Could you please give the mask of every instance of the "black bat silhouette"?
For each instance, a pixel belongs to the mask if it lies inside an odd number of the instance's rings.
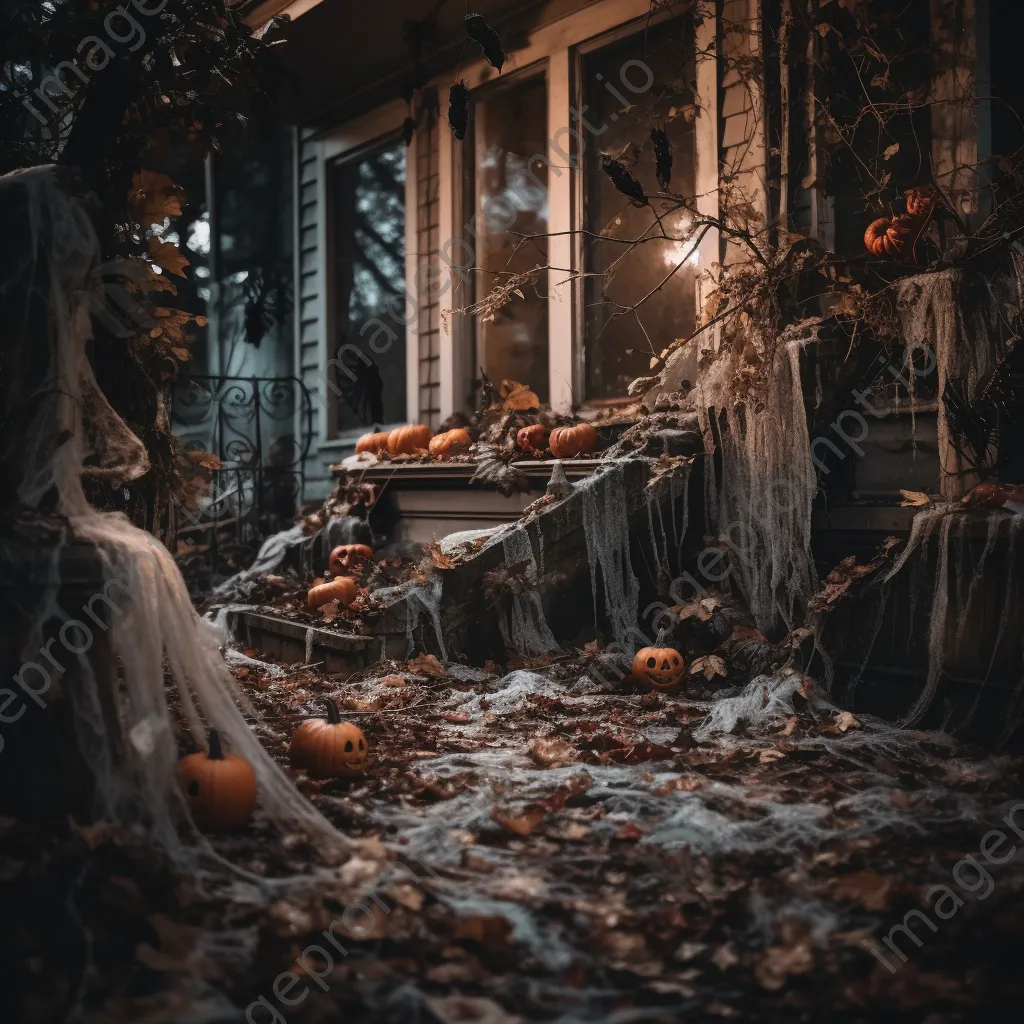
[[[468,128],[468,121],[469,117],[468,108],[469,90],[461,80],[453,84],[450,89],[449,100],[448,120],[456,139],[460,140],[464,139]]]
[[[649,205],[648,199],[640,182],[617,160],[607,155],[602,156],[602,169],[609,178],[616,189],[632,201],[634,205],[640,207]]]
[[[337,383],[343,399],[360,422],[367,425],[382,423],[384,419],[383,398],[383,383],[379,366],[367,353],[356,354],[343,344],[338,351]],[[354,362],[348,361],[347,356],[353,356]]]
[[[673,159],[672,148],[666,132],[661,128],[653,128],[650,135],[656,161],[656,178],[664,191],[670,187]]]
[[[479,13],[466,13],[464,20],[464,27],[469,37],[479,44],[488,63],[500,72],[505,59],[505,53],[497,33]]]

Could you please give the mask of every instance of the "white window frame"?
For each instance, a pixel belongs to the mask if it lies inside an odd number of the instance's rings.
[[[575,107],[576,68],[582,52],[600,44],[601,38],[629,26],[640,29],[650,16],[650,0],[600,0],[535,30],[524,47],[507,55],[506,65],[523,74],[530,65],[545,62],[548,91],[549,232],[548,257],[550,267],[580,269],[581,251],[576,233],[583,226],[577,172],[554,174],[556,167],[565,167],[567,153],[571,153],[570,106]],[[574,397],[581,395],[582,337],[577,310],[579,305],[578,288],[561,269],[548,272],[549,401],[556,412],[568,412],[586,406]],[[698,27],[696,71],[699,112],[695,122],[695,182],[698,209],[702,215],[718,217],[717,65],[713,45],[718,31],[713,13]],[[462,216],[460,161],[462,144],[448,131],[441,131],[441,169],[440,234],[442,239],[459,238],[465,234]],[[466,352],[453,317],[441,335],[441,418],[460,410],[456,401],[473,369],[464,366]],[[719,238],[717,230],[707,232],[700,246],[700,269],[713,272],[719,261]],[[471,89],[494,79],[494,73],[482,57],[463,67],[460,73]],[[697,310],[702,309],[708,287],[697,274]],[[434,80],[443,99],[454,72]],[[451,296],[459,277],[448,269],[445,296]]]
[[[581,9],[535,29],[524,47],[506,54],[506,67],[525,74],[530,66],[544,63],[548,90],[549,238],[548,257],[550,267],[580,269],[582,250],[577,233],[582,226],[580,174],[572,170],[559,174],[572,150],[570,106],[575,106],[580,55],[600,45],[603,38],[633,25],[639,30],[650,17],[650,0],[596,0]],[[334,336],[331,305],[330,242],[327,165],[335,159],[398,131],[408,112],[404,103],[396,100],[318,137],[319,252],[323,277],[320,290],[321,366],[327,368],[327,339]],[[552,409],[563,413],[587,407],[574,396],[582,395],[582,346],[579,283],[569,280],[563,269],[548,271],[548,387]],[[718,84],[714,42],[718,32],[713,12],[698,26],[696,68],[698,115],[695,121],[696,203],[701,215],[718,217]],[[454,69],[431,80],[441,102],[439,142],[439,234],[442,252],[447,241],[464,238],[462,145],[444,123],[448,91],[456,73]],[[440,419],[462,410],[462,398],[474,371],[458,318],[451,317],[441,326],[439,373]],[[416,298],[417,241],[416,138],[407,151],[406,204],[406,266],[407,294]],[[407,416],[410,423],[419,419],[418,315],[406,329]],[[696,275],[696,308],[700,314],[720,259],[719,232],[707,231],[699,247],[701,273]],[[461,66],[458,73],[471,89],[495,80],[495,72],[481,57]],[[442,308],[462,305],[459,272],[441,263]],[[322,428],[321,448],[352,446],[356,435],[349,432],[328,440]]]
[[[337,337],[337,312],[334,306],[333,215],[331,192],[331,167],[336,160],[351,155],[397,135],[407,114],[407,106],[400,100],[396,100],[322,133],[313,142],[316,158],[317,236],[320,276],[317,303],[317,314],[320,326],[318,365],[324,378],[322,392],[326,408],[320,419],[318,444],[321,450],[352,448],[366,428],[354,428],[330,434],[337,397],[328,386],[328,361],[331,357],[330,340]],[[414,138],[406,152],[406,287],[408,294],[415,295],[415,260],[410,258],[416,248],[416,154]],[[406,423],[418,417],[418,402],[416,317],[406,328]],[[383,424],[381,429],[390,430],[402,423]]]

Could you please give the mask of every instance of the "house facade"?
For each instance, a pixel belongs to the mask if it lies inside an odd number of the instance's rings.
[[[630,405],[629,383],[652,371],[663,349],[710,319],[707,298],[738,257],[737,234],[775,225],[843,253],[861,251],[866,205],[856,188],[844,189],[844,158],[815,108],[816,77],[830,74],[825,17],[849,4],[827,0],[711,0],[704,2],[612,0],[479,3],[477,10],[501,34],[501,73],[467,35],[461,6],[399,2],[356,9],[346,0],[273,1],[250,6],[246,17],[254,26],[281,12],[293,19],[285,57],[298,85],[291,171],[294,281],[293,370],[312,397],[312,430],[303,499],[321,499],[331,488],[330,466],[353,452],[356,438],[370,428],[422,421],[434,429],[454,414],[470,412],[483,377],[525,383],[557,411],[612,418]],[[993,150],[991,13],[985,0],[917,0],[903,6],[906,39],[926,56],[919,72],[934,95],[960,95],[962,102],[914,111],[906,130],[915,135],[918,169],[958,195],[963,218],[984,218],[986,197],[978,169]],[[693,198],[656,239],[647,237],[649,210],[629,202],[602,167],[608,155],[630,168],[649,195],[660,190]],[[650,140],[653,127],[664,130],[672,167],[663,181]],[[692,382],[696,349],[674,367],[676,383]],[[935,399],[913,429],[934,435]],[[705,219],[700,233],[688,231],[694,210]],[[467,89],[464,106],[457,95],[449,124],[452,88]],[[619,266],[615,244],[632,254]],[[713,325],[701,344],[714,346]]]

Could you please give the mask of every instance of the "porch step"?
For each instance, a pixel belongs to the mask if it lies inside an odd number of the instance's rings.
[[[345,634],[317,627],[307,626],[281,617],[259,608],[233,610],[228,613],[227,620],[231,632],[242,644],[257,651],[266,658],[285,664],[307,663],[319,664],[327,674],[357,670],[375,662],[382,656],[381,644],[375,637],[353,634]]]

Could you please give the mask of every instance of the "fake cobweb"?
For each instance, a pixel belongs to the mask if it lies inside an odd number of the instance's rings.
[[[859,779],[856,790],[832,802],[809,801],[799,787],[791,791],[780,785],[751,786],[702,776],[697,760],[693,787],[676,787],[681,767],[666,750],[666,760],[619,764],[572,763],[540,768],[529,756],[522,736],[532,718],[542,719],[543,698],[558,697],[583,719],[599,719],[628,698],[579,687],[568,689],[547,672],[518,670],[495,682],[486,694],[451,693],[451,708],[464,713],[449,739],[487,735],[485,749],[446,752],[416,765],[418,776],[442,785],[473,778],[473,786],[460,785],[453,795],[437,803],[415,805],[381,801],[374,806],[372,817],[399,848],[435,867],[458,867],[459,848],[447,838],[455,827],[476,835],[501,834],[494,816],[495,792],[512,814],[550,798],[560,787],[586,793],[586,801],[560,813],[572,820],[577,816],[597,838],[610,839],[623,824],[639,823],[644,829],[643,845],[710,855],[792,854],[836,840],[884,834],[924,834],[928,829],[963,822],[980,824],[991,810],[979,794],[959,793],[931,783],[908,793],[897,779],[902,772],[924,768],[923,779],[961,771],[953,759],[956,742],[943,734],[912,733],[866,716],[849,732],[832,735],[793,735],[785,741],[792,750],[825,751]],[[795,713],[805,725],[812,719],[827,723],[839,710],[823,696],[813,694],[802,712],[794,710],[793,695],[807,680],[795,672],[757,678],[737,695],[714,702],[686,701],[687,708],[709,712],[691,735],[709,751],[717,746],[775,753],[780,728]],[[479,845],[474,848],[492,867],[472,880],[473,894],[461,877],[455,886],[439,885],[466,900],[494,898],[530,869],[515,848]],[[676,730],[636,723],[634,739],[668,746]],[[516,733],[499,736],[482,721],[486,716],[517,717]],[[544,881],[538,881],[537,900],[543,898]],[[972,761],[964,771],[984,770]]]
[[[709,485],[707,491],[709,511],[721,540],[731,548],[734,569],[729,578],[736,581],[760,630],[769,631],[781,621],[789,629],[795,625],[816,581],[810,547],[811,505],[816,488],[800,371],[800,354],[815,338],[802,335],[781,339],[774,352],[772,365],[765,375],[765,391],[740,403],[735,399],[735,361],[726,355],[701,375],[693,393],[705,439]],[[720,491],[716,491],[713,456],[717,445],[721,458]]]
[[[887,583],[903,571],[911,572],[911,610],[921,599],[929,600],[928,668],[924,687],[899,724],[906,726],[918,724],[934,702],[949,656],[958,652],[972,612],[985,597],[983,582],[1003,574],[997,585],[1001,593],[995,637],[991,641],[991,654],[981,686],[987,685],[998,655],[1007,643],[1021,645],[1022,631],[1020,596],[1021,580],[1019,547],[1024,526],[1024,515],[990,509],[983,517],[948,503],[921,510],[915,517],[907,545],[882,583]],[[970,531],[979,522],[985,523],[985,540],[976,561],[971,555]],[[1020,706],[1019,696],[1011,702],[1011,713],[1004,728],[1003,741],[1020,725],[1020,717],[1012,712]],[[1006,556],[998,566],[992,556],[1000,544],[1005,544]],[[931,579],[931,595],[921,593],[926,579]],[[981,690],[968,717],[968,725],[981,697]],[[934,540],[936,551],[932,562],[931,546]]]
[[[97,385],[85,349],[91,337],[90,311],[100,299],[94,286],[99,253],[97,239],[81,205],[61,192],[52,167],[41,167],[0,178],[0,188],[20,191],[31,217],[33,288],[45,298],[49,312],[48,338],[19,335],[17,325],[8,325],[12,345],[48,345],[50,353],[49,372],[38,393],[38,411],[28,438],[27,468],[17,492],[24,505],[35,508],[52,495],[72,537],[94,545],[107,591],[116,605],[103,635],[120,667],[121,684],[97,673],[87,651],[78,656],[80,685],[69,687],[80,748],[94,775],[98,815],[146,826],[155,839],[179,859],[188,855],[188,817],[177,779],[178,748],[165,692],[165,668],[178,692],[181,712],[196,747],[204,750],[209,727],[219,730],[228,749],[249,761],[255,773],[262,812],[280,826],[299,829],[332,848],[347,847],[347,840],[299,794],[249,729],[240,709],[241,698],[212,633],[197,616],[174,558],[157,539],[131,525],[123,515],[94,510],[83,493],[82,474],[100,475],[116,485],[142,476],[149,469],[145,448],[111,407]],[[55,561],[45,602],[37,617],[37,632],[51,619],[70,621],[57,605],[61,582]]]
[[[525,592],[512,595],[511,606],[507,613],[504,608],[499,610],[499,627],[506,646],[524,656],[533,656],[547,653],[557,648],[558,644],[546,620],[541,596],[536,587],[538,576],[538,565],[527,530],[522,526],[505,534],[503,541],[504,558],[507,565],[525,563],[525,576],[533,586]]]
[[[373,593],[375,603],[399,612],[404,621],[407,643],[407,653],[410,657],[418,647],[417,635],[428,623],[434,634],[434,639],[443,661],[448,657],[441,617],[441,607],[443,592],[443,579],[436,575],[424,581],[413,579],[390,587],[380,588]]]
[[[638,615],[639,583],[633,571],[630,556],[630,539],[624,470],[622,464],[614,463],[576,485],[576,491],[582,495],[583,524],[593,597],[595,623],[599,615],[599,608],[603,606],[612,635],[621,643],[635,630]]]

